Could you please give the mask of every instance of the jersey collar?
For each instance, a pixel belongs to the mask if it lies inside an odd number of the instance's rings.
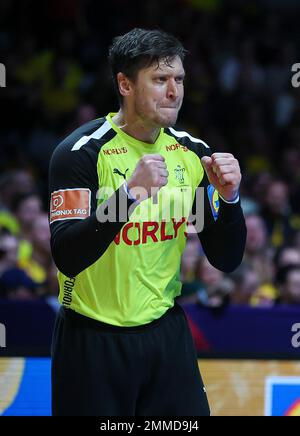
[[[155,142],[152,144],[141,141],[131,136],[126,133],[121,129],[113,122],[112,117],[117,114],[113,112],[109,113],[106,117],[107,121],[111,124],[112,128],[122,137],[126,140],[126,142],[132,145],[140,148],[142,147],[148,150],[152,151],[157,149],[160,148],[161,138],[163,134],[164,129],[162,128],[161,127],[160,132]]]

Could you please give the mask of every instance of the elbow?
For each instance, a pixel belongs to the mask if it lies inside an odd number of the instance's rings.
[[[57,248],[55,244],[51,244],[51,248],[52,256],[54,262],[57,268],[64,276],[72,278],[79,274],[82,271],[79,271],[75,264],[74,259],[72,259],[70,255],[64,251],[62,254],[61,250],[57,250]]]
[[[65,262],[58,260],[54,255],[53,258],[55,264],[57,268],[63,275],[67,277],[72,278],[79,274],[80,271],[77,271],[69,265],[66,265]]]
[[[239,267],[242,262],[245,249],[247,232],[244,219],[243,217],[239,223],[234,225],[234,231],[230,231],[230,227],[227,231],[226,235],[222,232],[219,236],[218,244],[211,246],[208,239],[201,240],[204,250],[209,262],[217,269],[225,273],[231,273]]]
[[[221,256],[217,258],[215,257],[210,259],[208,255],[207,257],[208,259],[212,266],[213,266],[217,269],[227,274],[231,273],[237,269],[241,263],[243,259],[243,251],[239,251],[241,252],[234,253],[227,257],[225,256]]]
[[[230,252],[227,256],[225,255],[219,259],[219,266],[215,267],[226,273],[231,273],[235,271],[239,267],[242,262],[244,254],[246,243],[247,230],[245,224],[244,220],[243,220],[239,229],[238,230],[238,236],[236,237],[233,236],[231,239],[233,242],[226,247],[230,247]]]
[[[224,262],[224,259],[220,259],[220,261],[211,261],[208,259],[212,266],[226,274],[232,273],[234,270],[238,268],[238,267],[241,263],[241,261],[237,262]]]
[[[224,264],[224,263],[218,267],[219,266],[214,266],[217,268],[221,271],[227,274],[234,272],[239,266],[241,263],[242,259],[237,262],[233,262],[231,263],[229,262]]]

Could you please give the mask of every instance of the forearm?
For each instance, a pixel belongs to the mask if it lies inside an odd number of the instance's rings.
[[[220,207],[218,219],[214,224],[206,228],[202,232],[198,234],[204,251],[210,263],[216,268],[227,273],[231,272],[239,266],[242,260],[244,252],[247,232],[243,213],[239,202],[236,204],[226,204],[220,198]]]

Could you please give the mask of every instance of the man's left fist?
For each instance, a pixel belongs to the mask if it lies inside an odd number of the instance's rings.
[[[236,199],[238,195],[241,179],[241,175],[239,163],[237,159],[235,159],[233,155],[229,153],[213,153],[211,157],[206,156],[202,157],[201,161],[203,166],[205,170],[210,183],[213,185],[220,195],[223,198],[227,201],[232,201]]]

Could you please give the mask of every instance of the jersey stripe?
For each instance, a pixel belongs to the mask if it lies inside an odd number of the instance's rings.
[[[192,142],[199,143],[203,144],[206,148],[209,148],[209,146],[203,141],[199,139],[192,136],[186,132],[182,131],[176,131],[175,129],[171,128],[169,128],[170,132],[177,137],[182,138],[184,137],[188,137]]]
[[[71,150],[72,151],[74,151],[78,150],[84,145],[91,139],[99,139],[103,137],[112,127],[108,121],[106,121],[103,125],[90,135],[86,136],[87,135],[82,136],[73,146]]]

